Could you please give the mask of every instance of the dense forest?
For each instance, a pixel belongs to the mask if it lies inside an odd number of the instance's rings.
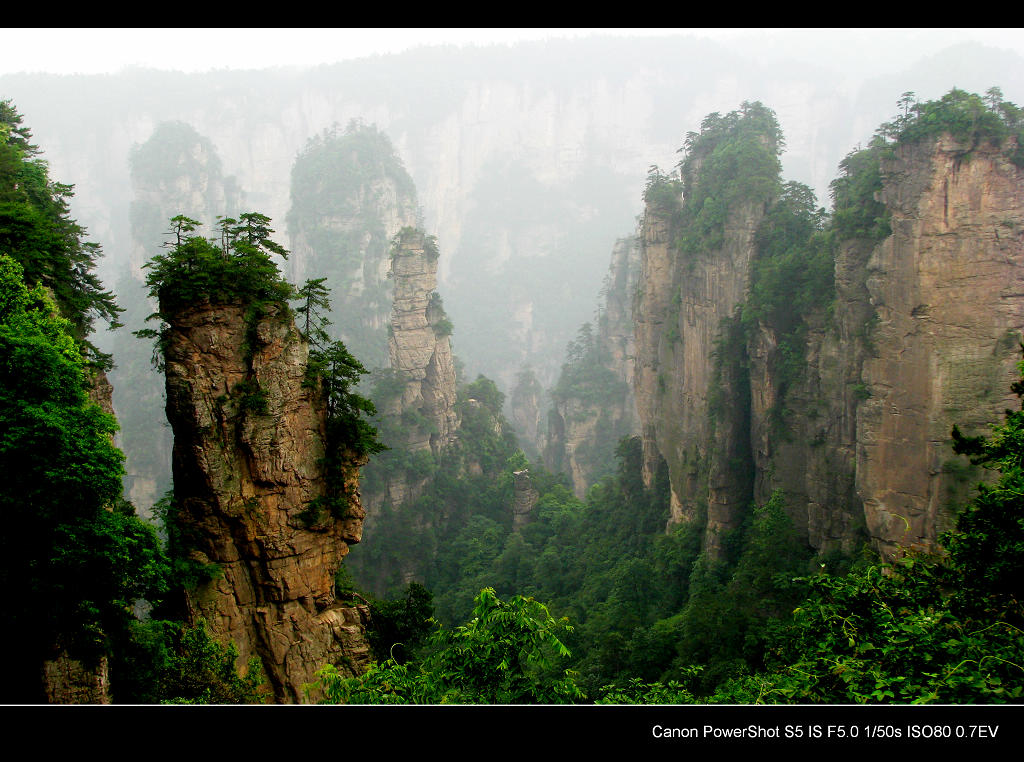
[[[164,125],[159,150],[136,149],[132,161],[138,186],[154,189],[183,177],[210,190],[200,211],[136,204],[133,228],[147,254],[124,310],[94,272],[101,252],[70,214],[71,187],[55,180],[14,103],[0,102],[0,458],[3,473],[0,578],[7,593],[2,638],[16,659],[3,686],[5,703],[261,703],[295,701],[362,704],[902,704],[1019,703],[1024,693],[1024,403],[1018,401],[981,434],[973,418],[943,433],[948,512],[893,554],[865,518],[822,542],[791,492],[782,455],[762,469],[751,424],[763,403],[771,442],[806,440],[821,337],[846,332],[845,352],[876,358],[878,312],[843,323],[844,263],[885,245],[903,223],[884,202],[896,161],[947,140],[965,177],[986,150],[1019,186],[1024,160],[1024,113],[995,87],[982,96],[956,89],[930,102],[905,93],[896,116],[841,162],[827,211],[807,185],[782,179],[784,136],[772,108],[756,101],[706,117],[679,147],[680,164],[668,171],[652,166],[643,192],[642,247],[666,246],[682,274],[666,284],[655,398],[673,397],[673,364],[688,353],[686,283],[748,231],[748,283],[735,307],[716,326],[704,420],[715,445],[690,457],[683,429],[651,433],[626,414],[643,385],[624,369],[611,307],[581,326],[548,393],[561,432],[583,432],[571,447],[550,437],[546,452],[516,436],[505,391],[484,374],[468,379],[450,344],[463,327],[447,315],[437,286],[438,244],[415,214],[415,188],[385,133],[357,122],[316,135],[294,160],[288,230],[303,261],[276,240],[273,220],[258,211],[239,211],[244,196],[224,174],[210,142],[185,125]],[[106,373],[120,363],[139,405],[165,407],[174,435],[173,465],[147,431],[154,411],[121,424],[165,493],[150,506],[129,503]],[[990,398],[1024,397],[1023,325],[1000,327],[999,351],[1016,353],[1014,378]],[[609,277],[602,297],[641,308],[652,286],[636,268],[629,277]],[[327,646],[303,645],[304,673],[276,638],[304,641],[305,627],[333,630]],[[770,337],[771,399],[751,392],[765,336]],[[879,393],[866,374],[844,387],[853,410]],[[997,209],[1008,252],[1018,243],[1016,209]],[[97,319],[121,331],[110,355],[93,343]],[[741,508],[711,526],[724,493]],[[150,360],[167,384],[162,398],[144,367]],[[515,394],[540,385],[524,370]],[[273,576],[299,556],[298,576]]]

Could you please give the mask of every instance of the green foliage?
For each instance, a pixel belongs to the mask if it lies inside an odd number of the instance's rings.
[[[1021,656],[1024,651],[1024,632],[1015,624],[1005,621],[974,620],[957,615],[943,590],[953,581],[935,559],[910,558],[889,568],[875,567],[842,577],[824,574],[802,580],[809,598],[794,613],[793,622],[779,637],[770,671],[725,686],[714,700],[728,702],[755,691],[759,702],[842,703],[960,703],[1021,701]]]
[[[598,408],[607,407],[621,402],[628,390],[626,384],[610,368],[611,360],[606,350],[596,338],[590,323],[585,323],[579,330],[575,339],[567,344],[566,361],[551,396],[560,402],[571,398],[577,399],[589,407]]]
[[[663,214],[672,214],[678,211],[682,199],[683,185],[682,181],[671,175],[664,175],[656,165],[649,168],[643,199],[645,204]]]
[[[360,457],[381,452],[386,446],[377,439],[377,430],[366,418],[376,415],[376,408],[372,402],[355,391],[355,386],[367,371],[363,365],[348,351],[343,342],[336,340],[323,349],[311,350],[307,367],[307,378],[318,378],[326,401],[327,417],[327,435],[328,459],[338,457],[343,459],[350,458],[353,454]]]
[[[1024,120],[1020,107],[1003,100],[999,88],[991,88],[984,97],[954,88],[939,100],[917,103],[912,92],[905,93],[900,101],[901,113],[891,121],[881,125],[867,148],[854,150],[840,163],[840,175],[831,185],[834,204],[832,226],[842,239],[865,238],[875,242],[890,235],[889,212],[878,196],[882,187],[882,162],[891,157],[894,145],[906,145],[948,134],[961,143],[970,144],[964,151],[965,158],[983,142],[989,141],[1001,146],[1011,137],[1016,141],[1010,158],[1019,166],[1024,166]]]
[[[190,552],[198,543],[198,529],[180,517],[182,507],[171,490],[164,494],[153,507],[154,516],[158,519],[166,534],[166,556],[170,565],[169,578],[169,587],[176,591],[190,590],[219,577],[223,573],[219,564],[202,562]]]
[[[160,666],[158,680],[158,698],[162,704],[264,704],[268,697],[264,684],[262,667],[257,657],[251,657],[244,676],[239,673],[235,666],[239,653],[233,642],[223,646],[211,637],[202,619],[192,626],[164,623],[171,631],[169,648],[164,652],[166,659]]]
[[[718,355],[721,360],[745,353],[745,346],[756,340],[759,331],[766,327],[772,330],[778,348],[772,359],[773,382],[778,390],[778,403],[773,411],[776,433],[784,436],[785,404],[788,392],[802,377],[805,370],[805,351],[809,322],[826,313],[834,298],[835,238],[827,229],[825,211],[817,206],[813,192],[807,186],[792,182],[786,184],[777,200],[769,207],[758,228],[755,238],[756,254],[752,262],[750,289],[741,309],[742,331],[722,331],[722,340],[733,346],[719,347]]]
[[[855,703],[1021,703],[1024,699],[1024,607],[1021,602],[1021,573],[1024,568],[1024,473],[1024,412],[1008,410],[1004,423],[994,427],[991,438],[965,436],[953,428],[954,450],[999,474],[994,484],[979,484],[977,495],[958,517],[956,529],[941,538],[948,555],[932,557],[912,554],[888,566],[873,566],[842,576],[824,573],[794,581],[806,596],[786,628],[776,632],[767,671],[725,685],[714,698],[719,701],[754,700],[766,702]],[[1024,393],[1024,378],[1012,387],[1018,395]]]
[[[208,239],[192,234],[202,223],[181,215],[172,218],[170,234],[175,238],[168,253],[155,256],[143,266],[149,270],[146,281],[151,296],[159,300],[160,308],[156,316],[167,322],[177,311],[205,302],[216,304],[242,303],[248,305],[283,304],[293,296],[293,287],[283,279],[271,255],[286,257],[288,252],[270,238],[269,218],[257,212],[239,214],[239,219],[218,218],[219,239]]]
[[[887,151],[884,144],[875,140],[869,148],[850,152],[839,165],[840,175],[830,185],[833,203],[832,227],[841,240],[863,238],[876,243],[891,234],[889,209],[878,198],[882,188],[881,161]]]
[[[685,155],[680,164],[684,201],[680,219],[682,234],[678,247],[691,254],[721,248],[724,243],[724,227],[729,216],[742,204],[768,203],[779,194],[780,155],[783,145],[782,134],[773,112],[758,102],[743,102],[741,109],[723,116],[714,112],[703,120],[700,133],[689,133],[681,150]]]
[[[128,636],[119,642],[110,669],[118,703],[147,704],[265,704],[270,695],[259,659],[255,657],[250,659],[243,674],[236,668],[239,652],[233,643],[221,644],[212,638],[203,619],[192,625],[163,619],[149,618],[143,621],[133,621]]]
[[[824,209],[817,207],[814,195],[809,187],[791,181],[785,185],[780,196],[768,210],[758,228],[755,240],[757,253],[753,266],[750,295],[743,307],[743,321],[748,324],[758,321],[771,325],[781,335],[791,334],[807,313],[830,302],[834,291],[833,277],[834,259],[828,236],[823,233],[826,218]]]
[[[965,592],[961,591],[960,604],[977,610],[1014,608],[1024,601],[1024,471],[1024,410],[1007,410],[1003,424],[993,427],[992,437],[965,437],[955,426],[952,433],[955,453],[969,455],[971,463],[999,473],[995,483],[978,485],[978,494],[958,517],[955,531],[945,535],[942,540],[950,555],[950,565],[963,578]],[[1024,377],[1012,387],[1017,396],[1024,395]],[[1024,362],[1018,366],[1024,376]]]
[[[566,619],[555,620],[544,605],[531,598],[516,595],[505,602],[492,589],[484,588],[475,599],[472,620],[449,631],[440,626],[430,637],[431,652],[418,665],[406,666],[391,660],[375,666],[359,678],[343,679],[330,665],[319,672],[327,703],[380,704],[400,703],[467,704],[568,703],[583,698],[570,671],[558,669],[558,662],[571,655],[561,638],[572,630]]]
[[[326,277],[307,280],[301,289],[297,290],[295,295],[301,305],[294,309],[301,322],[300,331],[305,339],[314,347],[322,351],[329,339],[325,328],[331,323],[324,313],[330,311],[329,288],[325,285]]]
[[[415,582],[410,582],[402,598],[371,601],[370,616],[371,627],[368,634],[375,661],[381,664],[389,659],[401,664],[413,657],[424,643],[431,626],[433,612],[432,595],[425,587]]]
[[[877,134],[886,138],[893,138],[900,143],[911,143],[946,133],[959,142],[972,144],[967,150],[967,154],[984,141],[991,141],[1000,146],[1010,135],[1016,139],[1017,145],[1014,161],[1021,167],[1020,147],[1024,137],[1024,116],[1018,106],[1002,99],[1002,92],[993,86],[984,97],[955,88],[938,100],[921,103],[913,102],[913,93],[905,93],[901,103],[905,108],[905,112],[880,128]]]
[[[123,455],[111,442],[117,422],[87,399],[85,365],[72,323],[58,315],[56,306],[40,285],[30,290],[23,281],[23,268],[12,258],[0,255],[0,469],[5,474],[0,501],[5,526],[0,534],[0,582],[6,591],[4,646],[21,656],[5,683],[8,699],[21,701],[38,691],[39,664],[59,646],[88,661],[108,651],[110,636],[126,626],[134,599],[160,594],[166,587],[166,568],[154,529],[135,517],[133,507],[120,501]]]
[[[40,149],[30,143],[31,133],[10,101],[0,101],[0,251],[16,260],[22,268],[24,281],[31,286],[38,284],[50,289],[63,316],[71,322],[71,334],[90,362],[108,370],[111,365],[110,357],[100,352],[87,339],[95,318],[99,317],[115,328],[121,310],[115,303],[112,293],[104,290],[93,268],[101,252],[97,244],[83,241],[86,231],[69,216],[69,202],[73,195],[71,186],[50,180],[47,162],[38,157]]]
[[[699,703],[693,695],[683,684],[675,680],[671,680],[666,683],[657,682],[653,683],[646,683],[640,678],[631,678],[625,686],[621,687],[611,685],[603,687],[603,695],[595,700],[594,704],[607,704],[624,705],[639,704],[643,705],[692,704]]]

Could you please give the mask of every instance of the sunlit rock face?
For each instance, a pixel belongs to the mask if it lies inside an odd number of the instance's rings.
[[[341,607],[334,597],[334,577],[351,544],[360,541],[364,514],[358,488],[359,457],[345,458],[341,479],[348,506],[344,516],[310,509],[314,501],[327,493],[327,477],[322,460],[325,452],[325,405],[318,389],[304,384],[308,347],[296,331],[290,315],[273,306],[250,328],[243,305],[196,304],[173,315],[165,351],[167,412],[174,434],[174,480],[179,526],[190,544],[192,560],[218,565],[218,576],[187,593],[190,621],[205,620],[215,638],[237,644],[240,666],[258,656],[278,703],[306,701],[303,684],[316,682],[315,672],[329,662],[348,674],[358,674],[371,657],[363,632],[369,614],[365,607]]]

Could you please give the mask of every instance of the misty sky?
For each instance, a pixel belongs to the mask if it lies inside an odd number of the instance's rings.
[[[130,66],[197,72],[226,68],[257,69],[279,66],[312,66],[380,54],[395,53],[420,46],[445,44],[464,45],[514,44],[521,41],[601,35],[618,36],[670,35],[708,37],[761,61],[790,59],[827,64],[837,68],[857,67],[868,77],[922,55],[928,55],[957,42],[971,40],[1024,53],[1024,36],[1021,29],[758,29],[523,28],[217,29],[44,29],[7,29],[0,53],[0,75],[13,72],[94,73],[115,72]]]

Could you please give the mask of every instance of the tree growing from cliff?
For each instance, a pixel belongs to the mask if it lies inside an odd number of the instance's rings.
[[[329,341],[329,337],[326,331],[326,327],[330,322],[325,315],[330,309],[329,293],[330,289],[325,285],[326,277],[308,280],[296,293],[296,297],[301,303],[295,310],[302,321],[301,331],[305,339],[312,345],[318,349],[322,349]]]
[[[195,234],[201,222],[179,215],[171,219],[171,233],[175,239],[167,253],[156,255],[142,267],[149,270],[146,280],[151,296],[159,300],[160,308],[154,316],[166,320],[177,311],[201,303],[221,304],[238,302],[257,307],[271,303],[283,304],[293,295],[293,288],[282,276],[271,255],[286,257],[288,252],[270,238],[269,218],[257,212],[240,214],[238,220],[223,217],[218,224],[219,237],[211,240]]]
[[[381,452],[387,448],[378,438],[376,428],[367,419],[378,412],[372,401],[355,390],[361,378],[369,372],[340,339],[331,343],[326,330],[329,321],[326,316],[331,307],[329,298],[330,290],[325,284],[326,278],[310,279],[295,293],[301,304],[296,309],[302,320],[301,334],[311,344],[306,371],[306,385],[320,385],[326,402],[329,460],[353,454],[361,457]]]

